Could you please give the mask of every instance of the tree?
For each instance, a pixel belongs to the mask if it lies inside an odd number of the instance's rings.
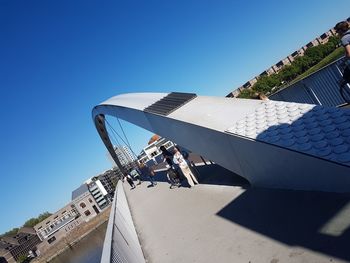
[[[22,254],[22,255],[19,256],[17,261],[18,263],[22,263],[27,262],[28,259],[27,256]]]
[[[38,216],[39,223],[46,219],[47,218],[52,215],[52,214],[46,211],[46,212],[43,213]]]
[[[340,38],[336,36],[333,36],[329,37],[327,44],[329,43],[335,48],[333,49],[337,48],[340,43]]]
[[[26,227],[34,227],[34,226],[42,221],[48,217],[52,215],[52,214],[48,212],[45,212],[41,214],[36,218],[31,218],[25,222],[23,226]]]
[[[272,89],[273,88],[279,85],[280,85],[280,80],[277,74],[273,74],[269,76],[263,76],[259,78],[252,88],[254,91],[259,92],[266,93],[271,91]]]
[[[310,68],[312,62],[310,58],[307,56],[299,56],[294,60],[292,64],[296,66],[299,72],[299,74],[304,72],[308,69]]]
[[[254,92],[250,89],[245,89],[243,90],[242,90],[238,96],[238,98],[252,98]]]
[[[287,65],[277,74],[281,76],[280,77],[281,81],[290,81],[294,79],[294,78],[298,76],[299,72],[298,66],[297,68],[294,64],[294,63],[290,65]]]
[[[320,48],[321,44],[320,46],[312,47],[308,48],[305,52],[304,56],[308,56],[311,60],[311,64],[312,66],[318,63],[324,56],[322,49]]]
[[[52,214],[46,211],[45,213],[39,214],[39,216],[35,218],[31,218],[26,221],[23,226],[26,227],[33,227],[37,224],[44,220],[48,217],[52,215]],[[9,236],[11,236],[16,235],[19,229],[20,228],[14,228],[0,235],[0,237]]]

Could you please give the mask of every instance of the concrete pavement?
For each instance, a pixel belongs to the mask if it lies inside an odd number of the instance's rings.
[[[123,183],[143,251],[148,262],[160,263],[169,262],[244,262],[248,263],[265,262],[271,263],[284,262],[349,262],[350,256],[347,246],[350,242],[349,235],[350,214],[345,209],[350,199],[348,195],[299,191],[289,191],[245,188],[231,185],[200,184],[192,189],[187,188],[169,189],[169,184],[160,181],[156,187],[148,188],[145,182],[133,190],[129,190],[129,184]]]

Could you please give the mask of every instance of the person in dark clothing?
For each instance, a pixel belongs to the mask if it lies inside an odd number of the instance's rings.
[[[345,58],[344,62],[342,66],[343,68],[342,70],[343,78],[342,82],[340,82],[341,87],[342,87],[341,91],[345,90],[342,88],[346,87],[346,84],[350,84],[350,26],[348,21],[343,21],[341,22],[340,22],[335,25],[335,29],[340,38],[341,44],[344,48],[345,52]],[[343,96],[343,92],[341,92],[343,97],[347,102],[348,98]]]
[[[181,186],[180,179],[178,175],[173,168],[168,165],[167,166],[167,177],[170,183],[170,189],[171,189],[175,186],[179,187]]]
[[[125,177],[125,178],[131,187],[131,189],[137,188],[136,187],[130,174],[127,174]]]
[[[146,164],[142,163],[139,164],[139,169],[143,177],[144,176],[146,178],[148,177],[151,184],[150,186],[154,186],[158,184],[154,181],[154,174],[155,176],[153,169],[149,168]]]
[[[164,160],[169,164],[167,165],[173,166],[173,154],[166,149],[165,146],[160,146],[160,151],[161,149]]]

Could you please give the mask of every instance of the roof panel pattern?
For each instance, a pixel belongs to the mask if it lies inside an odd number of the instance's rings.
[[[267,101],[256,109],[237,122],[231,127],[226,130],[226,132],[250,138],[259,141],[279,146],[335,162],[350,166],[350,110],[338,108],[318,106],[307,104]]]

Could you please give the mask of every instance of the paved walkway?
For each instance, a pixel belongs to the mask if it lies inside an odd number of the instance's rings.
[[[348,246],[350,242],[349,234],[350,210],[345,210],[350,199],[347,195],[294,191],[268,190],[250,188],[246,189],[236,186],[200,184],[192,189],[187,188],[169,189],[169,185],[165,182],[159,182],[156,187],[148,188],[145,182],[133,190],[129,190],[129,185],[124,182],[124,187],[132,213],[134,221],[146,259],[150,262],[156,263],[173,262],[213,262],[217,263],[228,262],[266,262],[270,263],[285,262],[348,262],[350,258]]]

